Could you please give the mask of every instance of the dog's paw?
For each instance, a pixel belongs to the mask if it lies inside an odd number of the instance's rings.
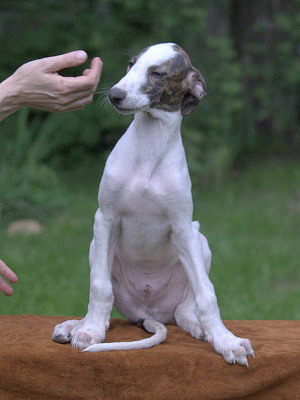
[[[82,322],[83,321],[77,320],[69,320],[55,326],[52,336],[52,340],[59,343],[67,343],[71,342],[72,336],[72,332],[79,328]]]
[[[204,340],[204,334],[202,329],[197,319],[191,315],[189,316],[177,316],[176,321],[177,325],[179,326],[183,329],[191,334],[191,336],[198,340]]]
[[[100,343],[105,339],[106,327],[102,327],[91,325],[86,324],[81,327],[73,333],[72,331],[72,338],[71,343],[74,348],[84,349],[89,346],[98,343]]]
[[[212,344],[215,351],[223,356],[225,361],[230,364],[234,364],[236,363],[248,367],[248,363],[247,356],[251,356],[254,357],[254,352],[252,348],[251,343],[249,339],[240,338],[235,336],[229,332],[216,338],[211,339]]]

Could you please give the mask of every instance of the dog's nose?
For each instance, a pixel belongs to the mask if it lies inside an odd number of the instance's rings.
[[[125,99],[126,95],[126,92],[123,90],[116,87],[112,87],[114,88],[111,88],[108,94],[109,99],[113,105],[118,105],[121,101]]]

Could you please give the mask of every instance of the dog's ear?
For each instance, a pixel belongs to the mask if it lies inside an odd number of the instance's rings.
[[[188,74],[186,78],[187,90],[183,98],[182,105],[182,115],[188,115],[192,113],[198,104],[200,100],[206,96],[206,85],[204,79],[201,74],[197,69],[193,67],[191,71]]]

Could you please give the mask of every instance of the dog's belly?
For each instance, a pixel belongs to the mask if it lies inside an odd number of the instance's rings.
[[[116,256],[113,264],[112,279],[113,289],[115,300],[114,306],[125,316],[132,321],[137,321],[145,319],[153,319],[159,322],[165,323],[169,323],[173,322],[175,309],[186,297],[188,286],[188,281],[180,261],[176,260],[167,265],[158,265],[154,268],[147,270],[143,268],[140,270],[138,265],[129,264],[123,260]]]
[[[120,234],[118,238],[117,248],[117,252],[120,258],[130,264],[138,265],[140,270],[145,268],[147,269],[155,268],[159,265],[167,264],[173,261],[177,258],[177,253],[171,242],[170,237],[171,228],[170,227],[169,221],[160,214],[156,215],[150,214],[151,215],[144,214],[142,215],[132,215],[122,216]]]

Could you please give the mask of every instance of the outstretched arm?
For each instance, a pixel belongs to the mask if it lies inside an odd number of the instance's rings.
[[[87,104],[92,102],[93,96],[100,78],[102,67],[102,62],[100,58],[96,57],[92,60],[90,68],[85,70],[81,76],[73,77],[63,77],[57,72],[65,68],[81,65],[86,61],[87,55],[83,50],[76,51],[56,56],[36,60],[26,63],[16,70],[15,73],[0,84],[0,121],[24,106],[47,111],[56,112],[61,112],[81,109]]]

